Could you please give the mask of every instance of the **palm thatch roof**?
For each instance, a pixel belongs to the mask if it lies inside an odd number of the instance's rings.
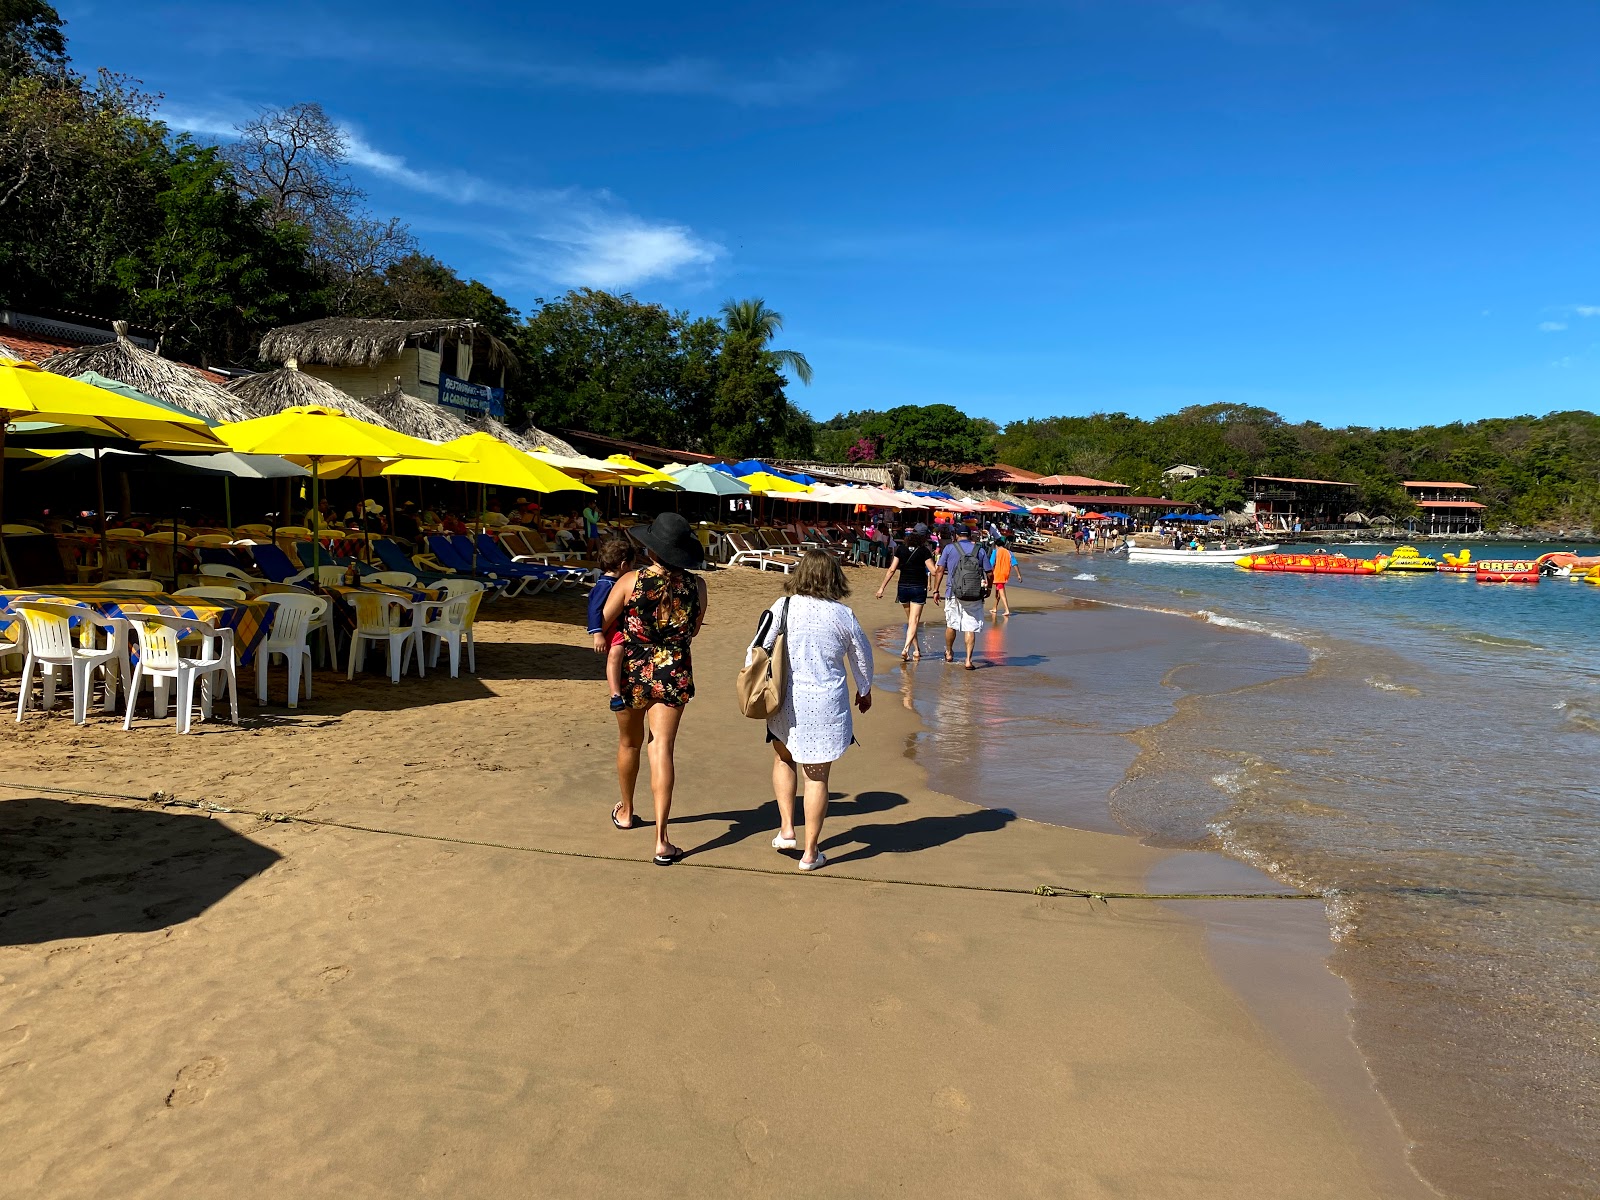
[[[407,435],[433,441],[446,441],[474,432],[474,427],[458,417],[447,408],[409,395],[401,391],[398,378],[390,388],[365,402],[377,415],[380,422],[392,429]]]
[[[299,370],[292,360],[289,365],[273,371],[242,376],[227,384],[227,392],[247,410],[246,416],[268,416],[299,405],[316,405],[334,408],[355,419],[391,427],[377,411],[326,382]]]
[[[570,442],[531,425],[517,436],[530,449],[545,449],[569,457],[580,457],[580,453]]]
[[[413,320],[331,317],[273,329],[262,340],[260,353],[268,361],[286,362],[293,357],[303,364],[348,367],[367,367],[398,357],[406,347],[442,339],[471,341],[475,358],[483,359],[493,367],[517,367],[516,358],[510,349],[480,324],[472,319],[439,317]]]
[[[44,370],[72,378],[90,371],[124,384],[146,395],[179,407],[209,420],[223,422],[241,420],[253,415],[238,398],[189,367],[138,347],[127,336],[127,321],[113,321],[114,340],[52,355],[39,364]]]

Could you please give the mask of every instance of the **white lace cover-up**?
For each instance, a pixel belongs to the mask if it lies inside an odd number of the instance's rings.
[[[803,596],[780,599],[769,610],[773,616],[758,639],[763,647],[770,650],[776,638],[782,606],[789,605],[786,636],[788,662],[782,708],[767,721],[770,735],[784,742],[795,762],[807,764],[829,763],[841,758],[853,740],[852,704],[854,696],[848,685],[846,662],[856,684],[855,694],[867,694],[871,690],[873,662],[872,645],[850,608],[842,603]]]

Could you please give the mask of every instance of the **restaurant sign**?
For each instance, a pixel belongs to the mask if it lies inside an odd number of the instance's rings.
[[[504,388],[480,384],[475,384],[442,372],[439,376],[439,404],[475,416],[489,416],[501,421],[505,418]]]

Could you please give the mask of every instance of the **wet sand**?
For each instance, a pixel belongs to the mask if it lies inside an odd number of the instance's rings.
[[[103,717],[76,731],[64,716],[0,723],[0,781],[139,796],[155,791],[364,828],[278,822],[10,788],[0,792],[0,1167],[26,1196],[447,1195],[975,1195],[1350,1198],[1390,1194],[1359,1143],[1276,1038],[1217,977],[1198,922],[1168,906],[982,891],[1052,885],[1138,891],[1162,854],[1124,836],[1044,826],[935,793],[910,755],[918,719],[886,695],[858,725],[863,743],[836,768],[825,871],[802,876],[767,844],[776,823],[760,726],[738,716],[730,684],[756,613],[779,589],[778,575],[711,575],[712,616],[696,652],[701,691],[683,722],[674,837],[692,856],[669,870],[650,865],[650,832],[612,829],[614,732],[576,598],[506,602],[480,620],[478,678],[347,682],[319,671],[316,699],[295,713],[246,703],[246,727],[204,726],[187,739],[147,717],[129,735]],[[869,629],[895,619],[855,572],[860,610]]]

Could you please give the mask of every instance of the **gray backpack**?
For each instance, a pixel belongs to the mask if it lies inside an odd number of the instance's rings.
[[[967,602],[984,600],[987,589],[987,580],[980,553],[975,544],[971,553],[963,552],[957,539],[958,562],[952,572],[951,593],[956,599]]]

